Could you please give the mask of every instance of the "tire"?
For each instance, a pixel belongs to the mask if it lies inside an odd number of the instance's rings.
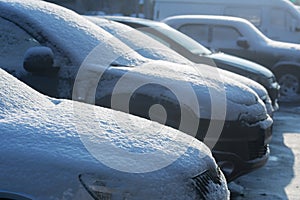
[[[285,99],[297,96],[299,94],[300,88],[300,68],[299,70],[293,69],[283,69],[276,72],[277,79],[280,86],[280,93],[281,99]]]

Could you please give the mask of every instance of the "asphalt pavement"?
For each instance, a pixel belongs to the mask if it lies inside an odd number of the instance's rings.
[[[228,184],[231,191],[231,199],[236,200],[283,200],[287,199],[292,200],[300,200],[300,103],[287,103],[281,105],[279,110],[274,115],[274,124],[273,135],[270,147],[271,154],[269,159],[265,166],[255,171],[241,177]]]

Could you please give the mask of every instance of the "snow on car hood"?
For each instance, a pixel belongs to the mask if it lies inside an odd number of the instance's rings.
[[[286,49],[294,50],[299,51],[300,51],[300,46],[299,44],[284,42],[277,41],[269,39],[270,40],[267,40],[268,45],[275,47]]]
[[[284,42],[276,41],[269,39],[266,40],[267,47],[271,48],[274,55],[275,56],[279,56],[282,60],[289,61],[296,61],[300,62],[299,54],[300,52],[300,45],[298,44]]]
[[[235,73],[233,73],[229,71],[218,68],[218,70],[226,82],[229,81],[237,82],[237,84],[240,83],[245,85],[252,89],[262,100],[263,97],[263,99],[268,96],[268,93],[266,89],[260,84],[259,83],[248,78]],[[229,79],[231,80],[228,80]]]
[[[154,63],[144,64],[148,66],[143,68],[148,75],[152,75],[159,76],[163,75],[174,80],[180,80],[189,81],[192,85],[197,95],[198,99],[200,103],[201,116],[204,117],[208,115],[210,116],[210,113],[206,113],[207,108],[210,108],[215,105],[207,104],[207,102],[211,102],[212,98],[219,98],[218,94],[223,92],[225,88],[226,105],[227,103],[226,111],[227,109],[226,118],[228,120],[237,120],[240,114],[246,112],[255,116],[259,113],[259,115],[265,115],[265,107],[254,92],[250,88],[245,85],[241,84],[234,80],[224,76],[222,73],[218,74],[215,69],[210,66],[200,66],[195,65],[196,68],[188,66],[166,62],[156,61],[154,67]],[[257,108],[251,111],[249,111],[255,107]],[[215,91],[214,95],[210,92]],[[179,83],[178,87],[180,87],[180,81]],[[223,97],[220,95],[221,99]]]
[[[160,198],[163,190],[180,199],[191,198],[195,197],[191,190],[186,190],[188,185],[185,181],[212,166],[216,167],[210,152],[204,144],[193,138],[178,131],[147,120],[116,111],[77,102],[49,98],[35,91],[0,69],[0,120],[1,154],[6,156],[0,156],[0,182],[2,190],[17,191],[29,194],[39,199],[51,199],[58,198],[62,199],[68,196],[74,199],[79,188],[78,174],[92,173],[100,177],[112,186],[117,187],[120,192],[128,191],[139,198],[144,197],[139,195],[151,195],[155,198]],[[100,147],[107,147],[113,146],[134,153],[142,153],[156,151],[158,158],[164,160],[177,154],[180,147],[187,147],[186,151],[174,162],[164,168],[153,172],[143,173],[126,173],[113,169],[107,162],[113,162],[120,161],[121,169],[126,165],[138,165],[140,169],[147,168],[149,163],[142,164],[132,160],[124,164],[122,156],[113,154],[109,156],[105,165],[97,160],[87,151],[88,147],[83,145],[82,137],[88,138],[90,142]],[[218,189],[220,197],[227,192],[225,181]],[[103,153],[111,152],[108,147]],[[172,198],[166,194],[165,199]]]
[[[224,81],[228,81],[228,77],[229,78],[232,80],[237,82],[237,84],[240,83],[245,85],[252,89],[258,96],[263,102],[266,108],[268,114],[271,116],[274,110],[273,106],[272,105],[272,101],[269,96],[267,91],[264,86],[263,86],[257,82],[252,80],[248,78],[235,73],[233,73],[229,71],[223,70],[219,68],[218,68],[224,79]]]
[[[256,63],[234,56],[228,55],[230,54],[218,53],[214,53],[207,56],[209,57],[218,60],[221,62],[229,63],[229,64],[242,69],[247,69],[245,70],[250,71],[256,74],[260,74],[266,77],[267,78],[269,78],[273,76],[273,73],[268,69]]]

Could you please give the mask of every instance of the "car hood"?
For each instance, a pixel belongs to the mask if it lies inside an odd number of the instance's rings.
[[[235,84],[243,84],[248,87],[252,89],[259,97],[262,97],[268,95],[267,90],[260,84],[255,81],[252,80],[248,78],[243,76],[226,70],[220,69],[218,69],[219,72],[222,76],[224,80],[224,81],[228,81],[228,79],[232,82],[238,82]]]
[[[23,192],[29,194],[38,199],[63,199],[71,196],[75,200],[81,187],[77,176],[91,177],[117,190],[116,195],[123,192],[127,191],[134,196],[144,197],[150,193],[160,196],[163,190],[169,191],[173,187],[171,194],[176,194],[181,199],[187,196],[186,186],[183,182],[216,165],[208,148],[201,142],[172,128],[166,127],[154,122],[116,111],[73,101],[48,98],[30,88],[0,69],[0,81],[1,85],[0,96],[0,119],[1,153],[6,156],[0,156],[0,181],[2,190]],[[166,160],[173,156],[178,157],[170,165],[162,167],[156,170],[147,172],[147,166],[155,166],[156,162],[149,162],[140,163],[140,159],[134,160],[131,154],[146,156],[154,152],[158,160]],[[99,157],[95,149],[99,149],[104,157]],[[226,189],[223,181],[223,185],[220,189],[222,195]],[[182,146],[186,150],[180,155],[178,151]],[[137,170],[144,173],[129,172],[133,168]],[[128,153],[119,154],[117,149]],[[141,192],[135,189],[137,185]]]
[[[271,40],[267,40],[266,45],[270,48],[272,49],[272,54],[273,52],[274,56],[281,57],[281,59],[289,61],[295,61],[295,60],[299,62],[300,61],[299,57],[300,49],[300,45],[298,44],[283,42]]]
[[[277,41],[271,40],[267,40],[268,45],[273,46],[271,47],[276,47],[284,49],[294,50],[296,51],[300,51],[300,46],[299,44],[284,42]]]
[[[207,55],[207,56],[222,63],[233,66],[242,70],[247,71],[264,76],[267,78],[269,78],[273,76],[273,73],[268,69],[256,63],[234,56],[229,55],[224,53],[213,53],[209,55]]]
[[[198,113],[197,110],[192,109],[198,117],[211,119],[212,111],[215,107],[219,107],[215,103],[224,105],[225,109],[216,112],[213,119],[224,119],[225,115],[227,120],[238,120],[242,113],[248,113],[247,115],[260,118],[264,115],[266,116],[265,108],[257,95],[252,89],[229,78],[223,81],[222,78],[216,69],[206,65],[184,65],[162,61],[152,61],[152,60],[137,67],[111,67],[107,69],[108,72],[100,79],[106,82],[106,87],[101,88],[99,94],[103,95],[112,93],[112,88],[122,93],[133,94],[132,88],[136,88],[136,85],[144,85],[148,83],[155,83],[174,90],[179,93],[174,95],[180,97],[179,101],[182,105],[193,108],[200,106],[201,113]],[[86,74],[82,77],[86,80],[93,80],[93,77],[99,79],[99,71],[103,70],[99,65],[84,63],[87,67]],[[148,90],[144,93],[149,96],[165,98],[173,98],[169,90]],[[79,90],[85,91],[84,87],[88,87],[87,83],[78,88]],[[195,95],[197,101],[193,101],[193,95]],[[187,90],[190,86],[194,92]],[[84,83],[84,80],[78,82]],[[255,118],[255,121],[260,120]]]
[[[219,69],[220,75],[221,73],[225,81],[227,81],[228,78],[237,82],[237,84],[243,84],[247,86],[253,90],[259,97],[264,103],[266,107],[267,111],[267,113],[271,116],[274,110],[274,109],[272,105],[272,102],[269,96],[267,91],[264,86],[253,80],[235,73],[230,72],[230,71]]]

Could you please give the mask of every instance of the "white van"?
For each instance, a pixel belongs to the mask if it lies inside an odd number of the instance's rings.
[[[300,12],[289,0],[253,0],[249,1],[233,0],[188,0],[184,1],[180,0],[155,0],[154,3],[153,20],[161,20],[167,17],[177,15],[190,14],[221,15],[234,16],[244,18],[250,21],[268,37],[274,40],[287,42],[300,43]]]

